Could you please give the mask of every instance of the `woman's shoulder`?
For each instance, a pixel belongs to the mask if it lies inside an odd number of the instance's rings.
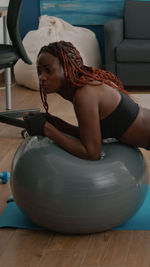
[[[115,103],[117,104],[121,97],[121,96],[118,90],[113,88],[106,84],[97,82],[97,85],[94,83],[98,81],[93,81],[93,83],[91,84],[87,84],[82,87],[77,89],[74,95],[74,103],[76,102],[83,101],[81,100],[97,103],[101,106],[102,104],[102,107],[110,105],[109,106],[116,104]]]
[[[96,97],[101,98],[103,99],[109,95],[109,96],[119,94],[118,90],[115,89],[106,84],[102,83],[98,81],[94,81],[89,84],[85,84],[85,85],[77,89],[75,93],[75,98],[81,97]]]
[[[100,83],[99,85],[98,83],[96,87],[94,84],[94,83],[92,84],[86,84],[83,86],[77,89],[74,95],[74,100],[79,100],[83,98],[84,99],[93,98],[91,99],[97,98],[97,94],[99,94],[101,90],[100,89],[99,87],[101,87]]]

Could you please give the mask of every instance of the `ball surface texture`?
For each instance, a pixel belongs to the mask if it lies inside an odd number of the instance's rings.
[[[33,222],[49,230],[63,233],[78,234],[82,234],[98,232],[110,229],[123,223],[127,220],[139,209],[143,202],[146,195],[148,185],[148,173],[146,164],[143,155],[139,149],[118,143],[102,144],[102,151],[103,157],[99,160],[95,161],[83,160],[68,153],[48,138],[35,136],[26,138],[16,151],[12,164],[10,181],[13,195],[17,205]]]

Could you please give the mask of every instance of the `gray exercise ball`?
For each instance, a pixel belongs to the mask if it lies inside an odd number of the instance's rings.
[[[78,234],[94,233],[110,229],[121,224],[130,218],[139,208],[143,202],[148,188],[148,173],[145,160],[140,150],[120,143],[102,144],[102,150],[103,156],[101,160],[94,161],[84,160],[74,156],[65,151],[52,141],[45,137],[35,137],[28,137],[19,147],[13,159],[10,182],[14,198],[19,208],[36,224],[52,231],[63,233]]]

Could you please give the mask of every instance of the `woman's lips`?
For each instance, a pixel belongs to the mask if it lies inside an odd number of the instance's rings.
[[[42,89],[47,90],[48,88],[48,86],[46,85],[41,85]]]
[[[40,85],[43,87],[41,88],[47,88],[47,85],[45,84]]]

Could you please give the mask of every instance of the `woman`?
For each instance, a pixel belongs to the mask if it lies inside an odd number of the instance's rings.
[[[150,111],[142,107],[135,103],[124,89],[120,81],[111,73],[100,69],[96,69],[84,65],[81,56],[75,47],[70,42],[60,41],[61,42],[52,43],[47,46],[42,47],[37,58],[37,70],[39,79],[41,96],[46,113],[34,114],[30,113],[24,115],[27,132],[31,135],[43,135],[51,139],[68,152],[80,158],[90,160],[99,160],[100,156],[102,140],[106,138],[116,138],[121,142],[129,145],[142,147],[148,149],[150,142]],[[50,93],[56,93],[73,104],[78,123],[78,126],[74,126],[48,113],[48,107],[46,95]]]

